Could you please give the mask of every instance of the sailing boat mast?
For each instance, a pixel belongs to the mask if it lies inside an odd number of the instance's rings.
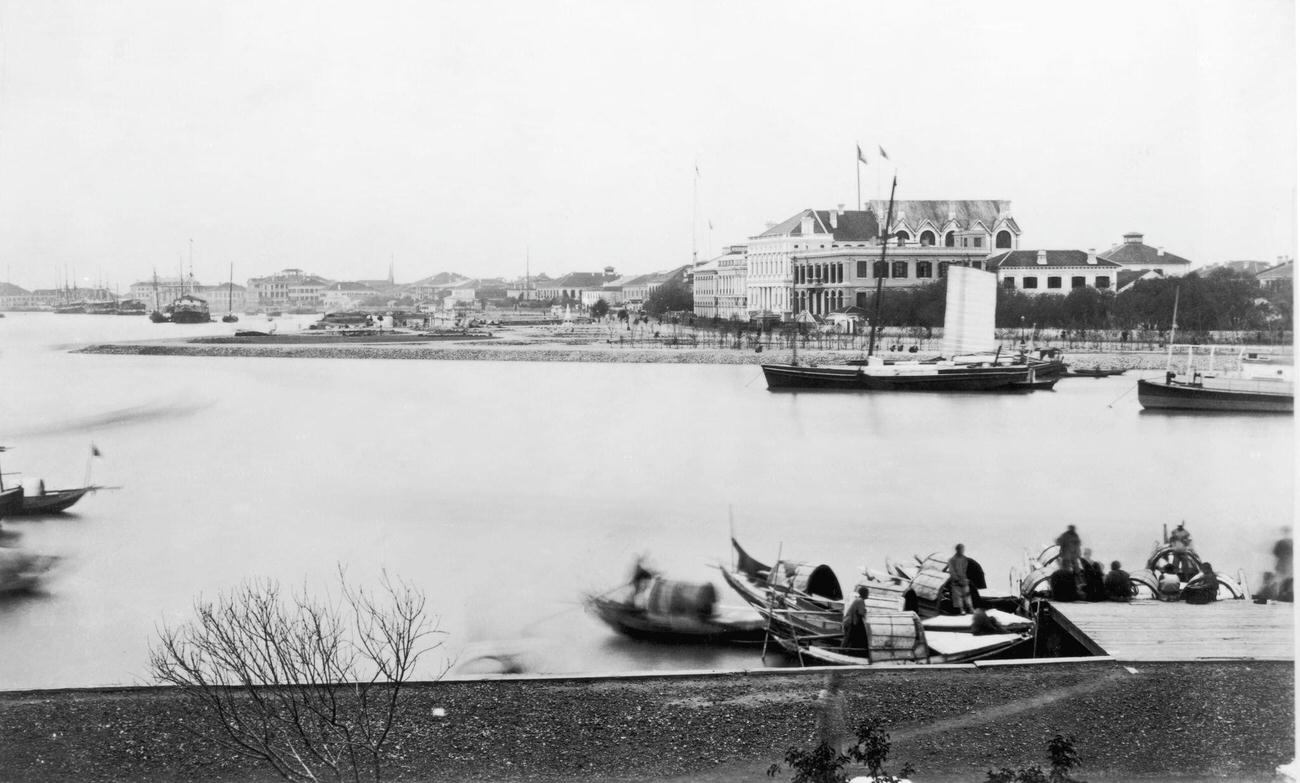
[[[1177,316],[1179,300],[1180,287],[1176,286],[1175,293],[1175,299],[1167,349],[1168,347],[1166,371],[1168,373],[1172,368],[1172,357],[1174,346],[1174,339],[1177,326]],[[1189,359],[1189,369],[1190,367],[1190,357]]]
[[[228,287],[228,315],[232,314],[233,310],[233,261],[230,266],[230,277]]]
[[[877,330],[880,318],[883,288],[883,273],[888,270],[885,266],[887,249],[889,240],[889,232],[892,225],[892,217],[897,180],[896,174],[892,181],[890,198],[888,204],[886,220],[881,233],[882,242],[881,247],[880,266],[877,272],[882,273],[876,275],[877,282],[875,294],[875,310],[871,323],[868,351],[868,357],[873,356]]]

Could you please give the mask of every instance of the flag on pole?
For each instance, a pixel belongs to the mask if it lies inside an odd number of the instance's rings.
[[[867,164],[868,162],[862,149],[859,143],[857,146],[857,160],[863,164]]]
[[[881,157],[886,160],[889,160],[889,158],[882,146],[878,146],[879,153]]]
[[[710,231],[713,230],[714,227],[710,219],[708,222],[708,227]]]
[[[91,443],[91,457],[101,457],[101,452],[94,443]]]
[[[696,164],[695,167],[695,175],[697,179],[701,176],[698,164]]]

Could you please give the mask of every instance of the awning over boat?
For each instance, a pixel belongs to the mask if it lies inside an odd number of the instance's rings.
[[[833,600],[843,600],[843,595],[841,585],[833,570],[825,564],[794,563],[782,562],[779,566],[786,585],[807,594]]]

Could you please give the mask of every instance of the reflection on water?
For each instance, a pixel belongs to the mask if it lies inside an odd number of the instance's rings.
[[[1029,551],[1035,554],[1071,522],[1102,561],[1141,561],[1165,525],[1187,520],[1200,550],[1221,569],[1256,575],[1272,567],[1277,529],[1293,522],[1292,418],[1143,416],[1130,389],[1137,377],[1063,380],[1050,395],[771,394],[753,366],[494,363],[78,355],[51,348],[72,342],[229,332],[231,325],[151,325],[143,319],[13,314],[0,325],[0,443],[17,447],[2,464],[55,487],[81,484],[90,435],[104,456],[94,464],[94,482],[124,487],[82,499],[73,515],[3,523],[22,547],[63,557],[43,596],[0,602],[0,689],[145,682],[147,646],[158,624],[187,619],[193,599],[259,576],[275,577],[288,588],[329,586],[339,563],[357,580],[376,579],[383,568],[423,589],[448,636],[421,676],[436,675],[447,657],[514,646],[530,671],[572,672],[760,666],[756,648],[656,647],[619,638],[582,608],[581,597],[622,583],[637,555],[648,552],[667,577],[723,585],[713,566],[729,557],[728,508],[734,509],[736,535],[753,555],[828,562],[850,587],[857,569],[944,551],[960,540],[998,588]]]

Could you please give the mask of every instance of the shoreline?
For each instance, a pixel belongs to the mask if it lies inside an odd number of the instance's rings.
[[[789,362],[790,351],[778,348],[759,353],[752,350],[687,347],[617,347],[589,341],[523,343],[516,341],[491,343],[473,340],[388,343],[324,344],[317,342],[300,344],[212,343],[177,340],[94,344],[74,349],[75,353],[107,355],[344,359],[430,360],[449,361],[500,361],[749,365]],[[1102,366],[1132,370],[1164,370],[1168,354],[1150,351],[1114,352],[1103,351],[1067,352],[1065,361],[1080,367]],[[860,350],[810,350],[799,350],[800,363],[831,364],[861,357]],[[898,360],[934,358],[929,353],[885,355]],[[1216,366],[1228,366],[1233,357],[1216,356]]]
[[[1083,761],[1078,776],[1092,781],[1213,779],[1271,781],[1278,765],[1292,761],[1295,741],[1294,662],[1244,661],[1122,664],[1103,659],[1020,666],[900,667],[888,670],[781,670],[758,677],[743,673],[541,680],[496,679],[410,683],[393,740],[389,779],[426,781],[701,780],[723,783],[757,780],[793,746],[811,749],[820,722],[849,732],[868,717],[880,720],[893,741],[892,766],[911,761],[917,768],[914,780],[935,781],[982,780],[987,769],[1045,764],[1044,741],[1056,732],[1074,736]],[[207,747],[184,728],[198,718],[172,687],[0,692],[0,781],[202,781],[275,779],[268,769]],[[1158,708],[1173,690],[1179,693],[1177,713]]]

